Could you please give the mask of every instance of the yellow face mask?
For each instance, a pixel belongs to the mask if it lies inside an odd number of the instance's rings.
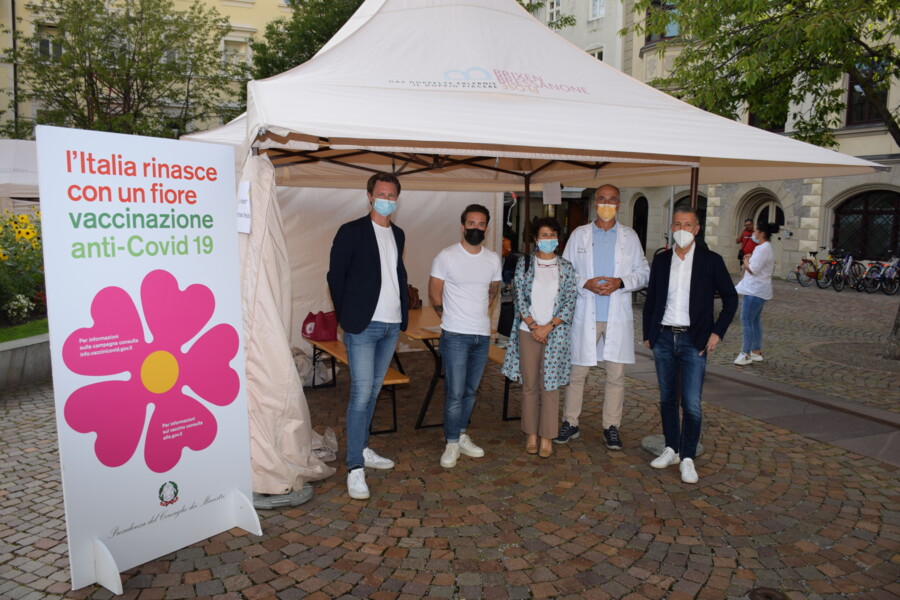
[[[608,221],[612,220],[615,216],[617,212],[617,206],[610,204],[597,204],[597,212],[598,216],[601,220]]]

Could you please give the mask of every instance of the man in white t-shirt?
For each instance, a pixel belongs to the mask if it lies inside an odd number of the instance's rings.
[[[370,212],[361,218],[341,225],[334,239],[327,278],[337,318],[344,332],[344,341],[347,351],[351,382],[346,424],[347,440],[348,494],[355,499],[370,498],[363,468],[391,469],[395,464],[392,460],[382,457],[368,447],[370,424],[383,380],[395,351],[400,330],[406,331],[408,312],[407,274],[402,258],[405,239],[404,231],[391,222],[390,216],[396,208],[400,190],[400,182],[393,174],[377,173],[369,179],[367,187]]]
[[[441,251],[433,261],[429,283],[429,300],[442,321],[442,331],[439,346],[445,374],[444,430],[447,444],[439,463],[445,468],[455,467],[459,454],[475,457],[484,456],[484,450],[473,443],[466,430],[476,397],[476,393],[487,361],[491,328],[489,308],[497,295],[502,277],[500,257],[494,252],[481,246],[491,216],[487,208],[476,203],[466,207],[461,216],[462,241]]]

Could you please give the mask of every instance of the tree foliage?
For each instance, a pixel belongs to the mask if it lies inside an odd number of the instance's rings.
[[[748,108],[762,124],[784,124],[789,113],[793,121],[795,137],[824,146],[836,145],[833,129],[843,125],[847,99],[847,73],[853,77],[896,142],[900,145],[900,102],[888,103],[888,87],[900,74],[900,4],[892,0],[673,0],[667,4],[654,0],[636,0],[636,11],[649,11],[647,20],[636,23],[632,29],[641,33],[664,31],[669,24],[677,23],[681,36],[658,43],[659,52],[682,47],[670,75],[653,83],[702,108],[732,119]]]
[[[230,27],[227,19],[196,0],[187,10],[176,10],[172,0],[42,0],[29,5],[35,21],[31,35],[18,31],[17,49],[6,57],[20,64],[21,98],[38,103],[38,123],[123,133],[167,137],[176,137],[188,131],[190,124],[216,118],[226,118],[237,110],[238,83],[244,79],[246,66],[223,61],[222,42]]]
[[[547,26],[553,30],[557,30],[576,25],[576,19],[574,15],[568,14],[561,14],[558,18],[552,21],[548,21]],[[520,5],[533,15],[546,6],[546,2],[544,1],[516,0]]]
[[[253,51],[253,77],[259,79],[276,75],[305,62],[312,58],[324,44],[328,42],[347,21],[361,4],[363,0],[287,0],[293,11],[290,18],[278,19],[267,24],[263,39],[254,41],[250,44]]]

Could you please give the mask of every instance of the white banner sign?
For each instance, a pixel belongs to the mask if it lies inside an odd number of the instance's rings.
[[[235,526],[261,533],[252,502],[250,460],[244,372],[233,155],[231,147],[40,126],[37,134],[45,267],[54,387],[73,589],[96,582],[121,594],[120,572]]]

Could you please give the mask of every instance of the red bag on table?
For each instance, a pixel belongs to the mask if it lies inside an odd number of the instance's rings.
[[[337,320],[335,311],[325,312],[320,311],[316,313],[309,312],[304,321],[302,327],[302,335],[306,338],[317,341],[337,340]]]

